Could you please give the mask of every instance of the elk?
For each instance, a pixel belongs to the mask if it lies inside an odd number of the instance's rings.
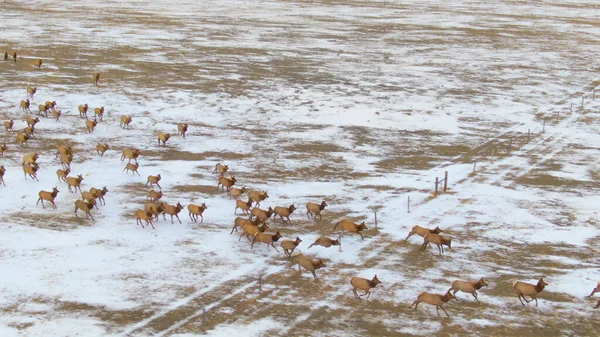
[[[29,116],[25,116],[24,119],[29,127],[33,127],[40,121],[38,117],[33,118]]]
[[[1,144],[0,147],[0,157],[4,157],[4,153],[7,149],[7,145],[5,144]]]
[[[543,291],[548,284],[544,282],[543,278],[540,278],[536,285],[519,281],[515,281],[513,284],[513,288],[515,291],[522,305],[525,306],[521,298],[528,303],[535,299],[536,304],[536,308],[538,305],[537,294]],[[524,296],[529,296],[533,299],[527,300]]]
[[[260,218],[263,222],[270,218],[273,213],[273,210],[270,206],[268,210],[265,211],[257,207],[254,207],[251,212],[250,215],[251,220],[254,217]]]
[[[137,149],[129,148],[125,148],[122,152],[121,161],[123,161],[127,157],[130,163],[133,158],[137,164],[137,158],[139,157],[140,153],[141,152]]]
[[[94,85],[97,86],[98,86],[98,82],[100,78],[100,73],[97,72],[92,75]]]
[[[444,245],[448,247],[448,249],[451,249],[451,239],[440,235],[438,234],[431,233],[427,233],[424,237],[424,242],[420,249],[421,251],[425,250],[427,246],[430,242],[436,244],[438,248],[439,252],[439,255],[442,255],[444,251],[443,246]]]
[[[478,297],[476,291],[480,289],[484,286],[488,285],[482,277],[478,282],[472,282],[456,280],[452,282],[451,287],[448,291],[453,291],[453,296],[455,296],[456,292],[460,291],[472,294],[475,299],[479,303]]]
[[[35,61],[35,66],[39,71],[41,68],[41,66],[43,62],[42,59],[37,59],[39,60]]]
[[[73,155],[71,154],[60,154],[59,157],[59,159],[64,169],[65,168],[70,168],[70,165],[73,159]]]
[[[284,217],[286,217],[288,222],[292,224],[290,219],[289,217],[296,209],[295,205],[293,204],[288,207],[281,206],[277,206],[273,209],[274,213],[273,216],[274,220],[278,215],[280,217],[283,222],[285,222]]]
[[[166,146],[166,142],[169,140],[170,136],[170,134],[165,133],[161,131],[160,130],[157,134],[158,142],[159,147],[162,140],[163,146]]]
[[[292,263],[295,263],[299,265],[299,270],[301,271],[300,266],[312,273],[315,282],[321,282],[316,275],[316,270],[325,267],[325,265],[321,259],[315,260],[310,259],[306,257],[300,253],[295,253],[292,257]]]
[[[247,202],[246,202],[242,200],[236,200],[236,206],[234,210],[234,214],[236,214],[238,208],[240,208],[245,215],[250,215],[250,208],[252,205],[253,201],[249,199]]]
[[[80,116],[81,117],[85,117],[87,120],[87,116],[88,104],[86,103],[87,104],[80,105],[79,104],[78,109]]]
[[[295,249],[302,241],[298,236],[294,241],[290,240],[283,240],[280,245],[284,251],[285,255],[289,258],[288,259],[292,260],[292,255]]]
[[[68,189],[70,193],[76,193],[78,188],[80,190],[78,191],[82,194],[80,185],[81,183],[84,179],[82,175],[81,174],[76,177],[68,177],[66,178],[66,182],[68,185]],[[74,191],[72,191],[72,187],[74,187]]]
[[[94,199],[92,199],[88,201],[78,200],[75,201],[75,208],[74,212],[77,218],[78,216],[77,211],[80,210],[84,211],[86,215],[86,219],[87,219],[89,215],[93,221],[94,219],[90,211],[92,210],[95,205],[95,203]]]
[[[69,155],[73,155],[73,151],[71,147],[69,146],[59,145],[57,148],[57,153],[55,158],[57,158],[62,154]]]
[[[33,99],[33,97],[38,89],[36,87],[28,86],[27,87],[27,95],[28,99]]]
[[[269,197],[268,193],[264,191],[258,191],[252,190],[247,193],[248,197],[253,200],[256,204],[255,206],[257,207],[260,206],[260,202],[264,200]]]
[[[150,187],[152,188],[155,183],[160,189],[162,189],[159,183],[159,182],[161,179],[161,175],[159,174],[155,176],[150,175],[149,177],[148,175],[146,186],[150,183]]]
[[[28,164],[32,164],[36,163],[36,162],[39,157],[38,153],[34,153],[32,154],[28,154],[24,155],[23,160],[23,164],[27,163]]]
[[[177,135],[182,135],[182,136],[185,140],[186,133],[188,129],[188,124],[186,123],[180,123],[177,125],[178,131]]]
[[[158,202],[161,197],[162,199],[163,194],[162,191],[156,192],[158,191],[150,190],[148,193],[147,198],[153,202]]]
[[[96,146],[96,148],[97,154],[101,156],[102,157],[105,152],[109,149],[109,145],[106,143],[98,143]]]
[[[309,201],[306,205],[307,213],[307,218],[310,218],[309,215],[313,216],[313,212],[315,220],[317,216],[319,216],[321,220],[322,218],[321,212],[325,209],[325,207],[329,205],[323,200],[321,204],[314,203]]]
[[[339,239],[334,240],[326,237],[319,237],[317,240],[308,247],[309,248],[316,245],[318,246],[322,246],[326,248],[328,248],[332,246],[341,246],[341,243]]]
[[[39,198],[37,202],[36,203],[37,206],[41,200],[41,202],[44,209],[45,208],[44,204],[44,200],[49,201],[52,205],[54,209],[57,209],[56,204],[55,206],[54,200],[59,192],[59,190],[55,186],[52,191],[53,192],[50,192],[42,190],[39,192]]]
[[[95,195],[96,195],[98,199],[101,203],[103,205],[105,205],[105,201],[104,197],[109,191],[106,187],[105,185],[102,189],[98,189],[93,187],[91,189],[90,187],[90,192]]]
[[[145,205],[144,210],[148,211],[152,213],[154,219],[154,215],[157,221],[158,220],[160,214],[164,213],[164,211],[166,203],[162,202],[155,203],[147,202]]]
[[[56,170],[56,175],[58,178],[58,182],[60,185],[61,180],[66,183],[67,181],[67,176],[71,173],[71,169],[67,168],[68,169],[62,170],[60,169]]]
[[[123,171],[126,171],[127,174],[130,171],[132,171],[132,174],[134,175],[137,173],[139,177],[140,175],[138,171],[139,165],[138,163],[127,163]]]
[[[450,317],[442,305],[455,297],[449,290],[445,295],[433,294],[425,292],[419,293],[417,300],[414,301],[409,308],[414,306],[416,311],[419,303],[424,302],[436,306],[436,311],[439,317],[439,309],[442,309],[447,316]]]
[[[38,107],[38,115],[44,114],[45,117],[48,117],[48,112],[49,108],[44,104],[39,104]]]
[[[260,233],[264,233],[269,227],[266,223],[263,223],[260,225],[247,224],[242,227],[242,232],[239,237],[238,241],[242,239],[240,238],[245,235],[249,242],[251,242],[250,237],[254,237],[254,235],[260,232]]]
[[[0,181],[5,187],[6,185],[4,181],[4,178],[3,178],[6,171],[5,167],[3,165],[1,166],[0,167]]]
[[[230,199],[233,198],[237,198],[241,196],[242,194],[246,192],[246,188],[244,187],[241,188],[231,187],[228,193],[230,197]]]
[[[151,211],[141,210],[143,209],[138,209],[136,212],[136,224],[138,224],[142,226],[142,228],[145,228],[142,222],[142,220],[146,221],[146,225],[150,224],[154,230],[153,222],[152,222],[154,215]]]
[[[344,219],[339,222],[335,224],[333,229],[335,230],[339,224],[345,230],[351,233],[355,233],[359,234],[362,240],[364,240],[364,238],[360,231],[368,229],[365,224],[364,221],[360,224],[357,224],[349,220],[345,219]]]
[[[274,234],[267,234],[259,232],[255,234],[251,244],[251,250],[256,242],[264,243],[267,245],[268,250],[270,245],[271,246],[278,252],[279,252],[277,248],[275,247],[273,243],[276,242],[282,237],[278,231]]]
[[[30,107],[30,103],[29,99],[25,99],[20,102],[20,107],[22,111],[26,113],[31,112]]]
[[[235,183],[237,181],[235,177],[233,175],[231,178],[227,178],[224,176],[220,176],[218,180],[217,190],[218,190],[220,185],[223,192],[225,187],[226,187],[228,191]]]
[[[54,119],[58,122],[62,113],[60,110],[53,110],[53,115]]]
[[[203,213],[208,207],[204,204],[206,203],[202,203],[200,206],[193,204],[188,204],[187,208],[189,212],[189,216],[193,222],[197,222],[198,217],[201,217],[201,224],[203,221]]]
[[[224,173],[228,171],[228,165],[223,165],[219,163],[217,163],[214,170],[213,169],[213,174],[219,173],[221,177]]]
[[[11,119],[12,120],[4,121],[4,126],[6,131],[8,132],[13,131],[13,129],[14,121]]]
[[[93,206],[97,209],[98,209],[98,207],[96,203],[96,201],[98,197],[98,195],[88,191],[83,191],[85,192],[81,193],[82,200],[88,202],[94,202]]]
[[[230,233],[231,235],[234,231],[237,231],[237,227],[242,228],[247,225],[252,225],[257,226],[262,223],[264,223],[258,218],[257,217],[254,221],[244,218],[238,217],[234,220],[234,224]]]
[[[100,107],[98,107],[94,108],[95,117],[98,117],[100,121],[103,121],[104,106]]]
[[[97,124],[97,121],[94,117],[94,120],[92,120],[86,119],[86,122],[85,122],[88,133],[93,133],[95,128]]]
[[[23,134],[24,134],[30,138],[33,138],[34,132],[34,127],[28,127],[30,126],[23,128]]]
[[[353,288],[353,294],[357,299],[361,300],[360,296],[367,296],[366,298],[368,299],[370,295],[370,289],[381,283],[383,283],[377,278],[377,274],[370,280],[359,277],[351,277],[350,283]],[[363,290],[365,293],[362,295],[357,294],[357,289]]]
[[[597,286],[592,290],[591,294],[586,297],[592,297],[596,292],[600,292],[600,282],[598,282]]]
[[[39,181],[36,173],[38,171],[39,167],[37,163],[30,164],[24,163],[23,164],[23,168],[25,180],[28,174],[31,178],[37,180],[35,181]]]
[[[56,101],[46,101],[45,104],[46,108],[50,110],[55,111],[56,109]]]
[[[132,118],[130,116],[122,115],[120,118],[120,127],[129,129],[130,127],[130,123],[132,122]]]
[[[408,235],[404,241],[405,243],[408,239],[408,238],[415,234],[416,234],[422,237],[429,233],[438,234],[439,234],[444,231],[440,229],[439,226],[433,229],[424,228],[417,225],[415,225],[411,230]]]
[[[31,138],[27,135],[23,133],[19,132],[16,137],[16,142],[21,146],[26,145],[28,140]]]
[[[179,219],[178,214],[183,208],[183,206],[178,202],[175,206],[167,204],[163,207],[165,208],[164,211],[163,216],[166,220],[165,215],[165,213],[170,215],[172,223],[174,223],[173,220],[173,216],[174,216],[178,219],[180,224],[181,224],[181,220]]]

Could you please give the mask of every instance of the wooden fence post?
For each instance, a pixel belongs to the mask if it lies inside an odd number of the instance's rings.
[[[410,213],[410,196],[408,196],[407,203],[407,213]]]
[[[584,106],[584,99],[585,95],[583,95],[582,98],[582,104],[581,105],[583,109]]]
[[[444,185],[443,190],[445,193],[447,189],[448,177],[448,171],[445,171]]]
[[[473,174],[475,174],[476,170],[476,160],[474,163],[473,170]]]
[[[377,212],[378,211],[374,210],[374,218],[375,228],[377,228],[377,223],[378,225],[377,218]]]
[[[435,191],[434,196],[437,196],[438,194],[438,187],[439,179],[436,175],[435,182]]]
[[[493,147],[492,152],[491,158],[492,157],[491,163],[493,164],[494,162],[494,150],[495,150]]]
[[[529,143],[530,140],[530,129],[528,129],[527,139]]]
[[[259,292],[262,292],[262,275],[259,275]]]

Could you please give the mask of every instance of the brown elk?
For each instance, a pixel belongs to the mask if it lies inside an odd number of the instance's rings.
[[[104,153],[109,149],[109,145],[105,143],[98,143],[96,146],[96,150],[98,155],[103,156]]]
[[[142,226],[142,228],[145,228],[142,222],[142,220],[146,221],[146,225],[150,224],[154,230],[153,222],[154,214],[150,211],[143,210],[139,208],[136,212],[136,224],[138,224]]]
[[[231,187],[228,193],[230,197],[230,199],[233,198],[237,198],[241,196],[242,194],[246,192],[246,188],[244,187],[241,188]]]
[[[260,206],[260,202],[268,198],[269,198],[269,196],[267,192],[263,191],[250,190],[247,194],[249,198],[250,199],[251,199],[256,203],[255,206],[258,207]]]
[[[156,192],[158,191],[150,190],[148,193],[147,198],[153,202],[158,202],[161,197],[162,199],[163,194],[162,191]]]
[[[292,263],[299,264],[299,270],[301,271],[300,266],[312,273],[315,282],[321,282],[316,275],[316,270],[321,268],[326,267],[321,259],[315,260],[310,259],[306,257],[300,253],[295,253],[292,257]]]
[[[415,225],[411,230],[408,235],[404,241],[405,243],[412,235],[416,234],[422,237],[429,233],[438,234],[439,234],[444,231],[440,229],[439,226],[433,229],[424,228],[417,225]]]
[[[126,171],[127,174],[130,171],[132,171],[132,174],[134,175],[137,173],[139,177],[140,175],[138,171],[139,165],[138,163],[127,163],[123,171]]]
[[[66,178],[70,172],[70,169],[68,168],[64,169],[58,169],[56,172],[59,182],[59,183],[62,181],[66,183]]]
[[[225,187],[226,187],[228,191],[235,183],[237,181],[235,177],[233,175],[231,178],[227,178],[224,176],[220,176],[218,182],[217,189],[218,191],[220,185],[223,192]]]
[[[40,121],[39,118],[35,117],[25,116],[24,119],[29,127],[33,127]]]
[[[27,141],[31,138],[29,136],[23,133],[19,132],[16,137],[16,141],[18,145],[23,146],[23,145],[27,145]]]
[[[7,145],[5,144],[0,144],[0,157],[4,157],[4,153],[7,149]]]
[[[27,95],[28,99],[33,99],[33,97],[38,89],[36,87],[28,86],[27,87]]]
[[[97,196],[98,200],[100,201],[102,205],[105,205],[105,201],[104,197],[109,191],[106,187],[105,185],[102,189],[98,189],[93,187],[91,189],[90,187],[90,192]]]
[[[6,131],[9,132],[13,131],[14,121],[11,119],[12,120],[4,121],[4,126]]]
[[[95,117],[98,117],[100,121],[103,121],[104,106],[100,107],[98,107],[94,108]]]
[[[174,223],[173,220],[173,216],[175,216],[178,220],[181,225],[181,220],[179,219],[178,214],[183,208],[183,206],[178,202],[175,206],[167,204],[163,207],[165,207],[163,215],[163,217],[165,217],[165,213],[170,215],[172,223]]]
[[[293,255],[295,248],[303,241],[298,237],[297,236],[295,240],[283,240],[280,245],[284,251],[285,255],[289,258],[288,259],[292,260],[292,253]]]
[[[30,103],[29,99],[25,99],[20,102],[20,107],[22,111],[26,113],[31,112],[30,107]]]
[[[242,228],[247,225],[252,225],[257,226],[262,223],[264,223],[258,218],[257,217],[254,221],[244,218],[238,217],[234,220],[234,224],[230,233],[231,235],[234,231],[237,231],[237,227]]]
[[[0,181],[5,187],[6,185],[4,181],[4,175],[6,171],[5,167],[3,166],[4,165],[0,166]]]
[[[82,175],[81,174],[76,177],[68,177],[66,178],[66,182],[68,185],[68,189],[70,193],[76,193],[79,188],[79,193],[83,193],[81,191],[81,186],[80,188],[81,183],[84,179]],[[74,189],[74,191],[72,191],[72,186]]]
[[[452,282],[451,287],[448,291],[453,291],[453,295],[455,296],[457,291],[461,291],[466,293],[470,293],[476,300],[479,304],[478,296],[476,291],[480,289],[484,286],[488,285],[482,277],[479,281],[475,282],[464,281],[456,280]]]
[[[266,223],[263,223],[260,225],[247,224],[242,227],[242,232],[239,237],[238,241],[241,240],[242,235],[243,236],[247,236],[246,237],[250,243],[251,241],[250,237],[254,237],[254,235],[260,232],[260,233],[264,233],[269,227]]]
[[[296,209],[296,208],[294,204],[293,204],[288,207],[281,206],[277,206],[272,210],[274,211],[273,216],[274,220],[278,215],[281,219],[281,220],[285,222],[284,216],[290,224],[292,224],[290,219],[289,217]]]
[[[95,86],[98,86],[98,82],[100,78],[100,73],[97,72],[92,75],[93,79],[93,82]]]
[[[132,122],[132,118],[130,116],[122,115],[120,118],[120,127],[129,129],[130,127],[130,123]]]
[[[276,242],[282,237],[278,231],[274,234],[270,234],[260,233],[260,232],[255,234],[251,244],[251,250],[256,242],[265,243],[265,245],[266,243],[268,250],[270,245],[271,246],[278,252],[279,252],[277,248],[274,246],[274,242]]]
[[[200,206],[192,204],[189,204],[187,208],[189,212],[189,216],[193,222],[197,222],[198,217],[201,217],[201,224],[203,221],[203,213],[208,207],[204,204],[206,203],[202,203]]]
[[[318,204],[317,203],[309,202],[306,204],[307,214],[307,218],[310,218],[309,215],[312,216],[314,213],[314,216],[315,220],[317,216],[319,216],[321,220],[322,218],[321,212],[325,209],[325,207],[329,205],[323,200],[322,203]]]
[[[246,202],[242,200],[236,200],[236,206],[234,210],[234,214],[236,214],[238,208],[240,208],[245,215],[250,215],[249,210],[250,212],[250,208],[252,205],[253,201],[249,199],[247,202]]]
[[[55,186],[52,191],[53,192],[43,191],[43,190],[39,192],[39,198],[37,202],[36,203],[37,206],[41,200],[41,202],[44,209],[45,208],[44,204],[44,200],[49,201],[52,205],[54,209],[58,209],[57,208],[54,202],[54,201],[59,191]]]
[[[39,71],[41,68],[41,66],[43,62],[42,59],[37,59],[39,60],[35,61],[35,66]]]
[[[126,158],[128,158],[128,160],[130,163],[133,158],[137,164],[137,158],[139,157],[140,153],[140,152],[138,149],[126,148],[122,151],[121,161],[122,161]]]
[[[364,239],[363,235],[360,232],[363,230],[369,229],[365,226],[364,220],[361,224],[357,224],[349,220],[345,219],[344,219],[337,223],[336,223],[333,229],[335,230],[339,224],[344,230],[345,230],[351,233],[358,233],[363,241]]]
[[[535,299],[536,304],[536,308],[538,305],[537,294],[541,293],[548,284],[548,283],[544,282],[543,278],[540,278],[536,285],[519,281],[515,281],[513,284],[513,288],[515,291],[522,305],[525,306],[521,298],[528,303]],[[527,300],[524,296],[529,296],[533,299]]]
[[[177,125],[178,129],[178,135],[182,135],[182,136],[185,140],[186,133],[188,129],[188,124],[186,123],[180,123]]]
[[[350,283],[353,288],[353,294],[357,299],[361,300],[360,296],[367,296],[366,298],[368,299],[370,295],[370,290],[382,282],[377,278],[377,274],[370,280],[359,277],[351,277]],[[362,295],[357,294],[357,289],[363,290],[365,293]]]
[[[161,175],[159,174],[155,176],[150,175],[149,177],[148,175],[146,186],[149,184],[150,184],[151,189],[155,183],[160,189],[162,189],[159,183],[159,182],[161,179]]]
[[[89,215],[93,221],[94,219],[91,213],[91,208],[92,210],[95,205],[95,203],[94,199],[92,199],[87,201],[80,200],[76,200],[75,203],[75,209],[74,211],[77,218],[78,216],[77,211],[80,210],[84,211],[87,219]]]
[[[163,146],[166,146],[166,142],[169,140],[170,136],[170,134],[165,133],[161,131],[160,130],[157,134],[158,142],[159,147],[161,142],[163,143]]]
[[[44,104],[39,104],[38,107],[38,115],[40,115],[44,114],[45,117],[48,117],[48,112],[50,109]]]
[[[95,128],[98,122],[94,117],[94,120],[92,120],[86,119],[86,122],[85,122],[88,133],[93,133]]]
[[[443,247],[444,245],[448,247],[448,249],[451,249],[451,239],[440,235],[438,234],[431,233],[427,233],[424,237],[424,242],[420,249],[421,250],[425,250],[428,244],[431,243],[435,244],[438,248],[439,252],[439,255],[443,255],[444,251]]]
[[[217,163],[214,170],[213,169],[213,174],[219,173],[221,176],[228,171],[228,165],[222,165],[221,163]]]
[[[87,116],[88,104],[86,103],[87,104],[80,105],[79,104],[78,109],[80,116],[81,117],[85,117],[87,120]]]
[[[23,168],[25,180],[28,174],[31,178],[37,180],[35,181],[39,181],[37,177],[37,172],[39,168],[38,164],[36,163],[31,164],[23,163]]]
[[[315,242],[311,244],[308,248],[310,248],[315,245],[320,246],[327,248],[331,247],[332,246],[341,246],[341,243],[339,239],[334,240],[330,238],[324,237],[319,237],[319,238],[315,240]]]
[[[64,169],[65,168],[70,168],[70,165],[73,159],[73,155],[71,154],[60,154],[59,157],[59,159]]]
[[[450,317],[442,305],[455,297],[449,290],[445,295],[434,294],[423,292],[419,293],[417,300],[414,301],[409,308],[414,306],[415,310],[417,310],[418,304],[422,302],[432,305],[436,306],[436,311],[439,317],[439,309],[442,309],[447,316]]]

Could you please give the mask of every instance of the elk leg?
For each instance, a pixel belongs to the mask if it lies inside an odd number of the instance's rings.
[[[404,241],[405,243],[413,234],[414,236],[414,232],[412,230],[408,235]]]
[[[178,214],[175,215],[178,220],[181,225],[182,223],[179,217],[178,218]]]
[[[447,316],[449,318],[450,317],[444,308],[440,306],[440,307],[444,312]]]
[[[362,300],[358,294],[355,287],[354,289],[353,287],[353,292],[355,296],[355,298],[360,299],[358,300]]]
[[[474,292],[472,294],[478,303],[480,303],[478,299],[477,294],[478,293]]]
[[[273,242],[271,242],[270,245],[278,252],[279,252],[277,248],[274,246]]]
[[[200,218],[201,216],[201,223],[203,223],[203,216],[201,213]],[[196,215],[196,219],[197,221],[197,217]]]
[[[370,290],[365,291],[365,294],[362,296],[367,295],[366,299],[367,297],[367,300],[370,296]]]
[[[525,306],[525,305],[521,299],[521,295],[519,294],[517,294],[518,298],[523,306]]]

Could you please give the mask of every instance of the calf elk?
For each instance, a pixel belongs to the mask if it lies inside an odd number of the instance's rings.
[[[178,133],[176,134],[181,135],[185,140],[187,129],[188,131],[188,124],[186,123],[180,123],[177,125],[178,129]]]
[[[54,201],[56,197],[59,192],[57,188],[55,186],[52,191],[52,192],[45,191],[43,190],[39,192],[39,198],[36,204],[37,206],[41,200],[41,202],[44,209],[45,208],[44,204],[44,200],[51,202],[52,205],[54,209],[58,209],[57,208],[54,202]]]
[[[329,205],[323,200],[321,204],[314,203],[309,201],[306,205],[307,213],[307,218],[310,218],[309,215],[312,216],[314,213],[314,216],[315,220],[317,216],[319,216],[321,220],[322,218],[321,212],[325,209],[325,207]]]

